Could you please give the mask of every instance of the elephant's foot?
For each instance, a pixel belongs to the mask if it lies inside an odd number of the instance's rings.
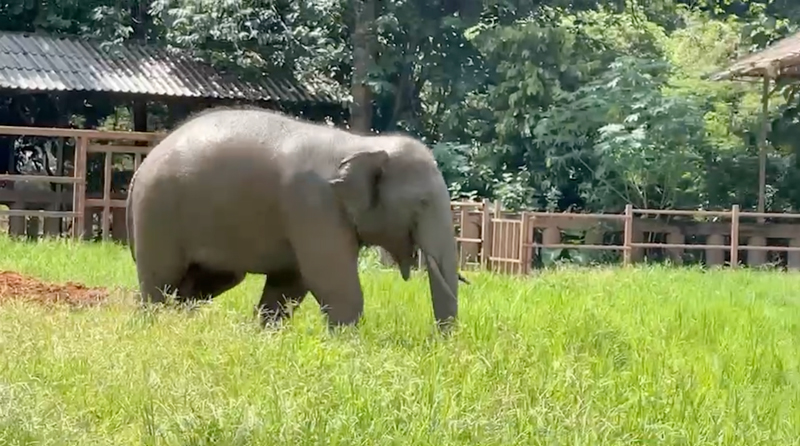
[[[363,311],[363,303],[360,301],[346,303],[342,302],[338,302],[334,305],[322,304],[320,307],[328,322],[328,326],[329,330],[334,330],[345,327],[356,326],[360,322]]]
[[[174,277],[164,274],[141,274],[143,278],[140,283],[141,303],[143,307],[160,306],[166,303],[169,296],[177,292],[180,281],[180,276]]]
[[[279,325],[283,320],[291,317],[294,307],[299,306],[304,299],[308,291],[298,272],[290,271],[292,272],[285,272],[268,274],[259,304],[255,309],[260,318],[260,321],[263,327],[270,326]]]

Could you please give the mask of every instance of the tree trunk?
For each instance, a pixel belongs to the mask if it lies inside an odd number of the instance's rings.
[[[355,10],[355,20],[352,37],[353,47],[353,71],[351,89],[353,100],[350,113],[350,129],[356,133],[369,134],[372,128],[372,93],[367,83],[368,74],[374,62],[374,40],[375,0],[355,0],[354,4]]]
[[[355,18],[352,37],[353,47],[353,70],[351,86],[351,93],[354,101],[351,106],[349,123],[351,131],[361,134],[368,134],[372,132],[373,109],[372,99],[372,92],[367,83],[369,72],[375,61],[376,39],[374,32],[374,24],[376,12],[375,7],[375,0],[354,0]],[[390,255],[383,248],[378,248],[381,263],[385,266],[391,266],[393,262]]]

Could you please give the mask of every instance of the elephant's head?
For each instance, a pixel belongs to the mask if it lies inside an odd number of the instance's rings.
[[[363,244],[383,247],[390,253],[399,267],[403,278],[408,281],[416,247],[421,249],[427,266],[434,316],[442,329],[457,318],[458,306],[458,280],[456,244],[453,228],[449,194],[444,179],[429,149],[417,140],[402,136],[372,136],[356,138],[361,149],[352,153],[340,163],[338,173],[330,182],[356,230],[359,239]]]

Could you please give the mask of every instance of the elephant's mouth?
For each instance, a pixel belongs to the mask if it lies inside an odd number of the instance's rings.
[[[414,257],[409,253],[401,253],[395,250],[392,250],[384,247],[389,253],[393,260],[399,268],[401,275],[404,281],[408,281],[410,279],[411,269],[414,263]]]
[[[415,243],[412,236],[410,240],[406,243],[399,243],[383,244],[382,247],[388,252],[399,269],[402,277],[404,281],[409,281],[412,268],[417,261],[413,255],[416,250],[420,249],[422,257],[429,255],[422,247]],[[458,272],[458,280],[463,283],[469,284],[471,283]]]
[[[411,268],[413,264],[413,258],[408,258],[410,259],[405,259],[401,261],[397,262],[402,277],[404,281],[408,281],[410,278]]]

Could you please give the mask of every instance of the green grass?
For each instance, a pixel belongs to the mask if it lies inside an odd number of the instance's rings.
[[[360,329],[329,335],[313,299],[308,299],[284,331],[262,331],[255,324],[251,313],[262,283],[258,276],[196,311],[168,310],[155,314],[136,311],[129,293],[119,291],[108,305],[83,310],[47,309],[34,304],[8,303],[0,305],[0,445],[9,445],[459,445],[596,445],[629,444],[674,445],[800,445],[800,276],[792,273],[643,267],[632,269],[566,269],[550,271],[526,279],[467,273],[473,285],[461,287],[461,330],[445,340],[435,334],[424,275],[419,272],[406,284],[396,271],[367,270],[362,277],[366,298],[365,317]],[[126,249],[112,245],[75,245],[61,241],[23,245],[0,237],[0,269],[12,269],[55,281],[78,280],[91,284],[129,288],[135,283],[134,266]]]

